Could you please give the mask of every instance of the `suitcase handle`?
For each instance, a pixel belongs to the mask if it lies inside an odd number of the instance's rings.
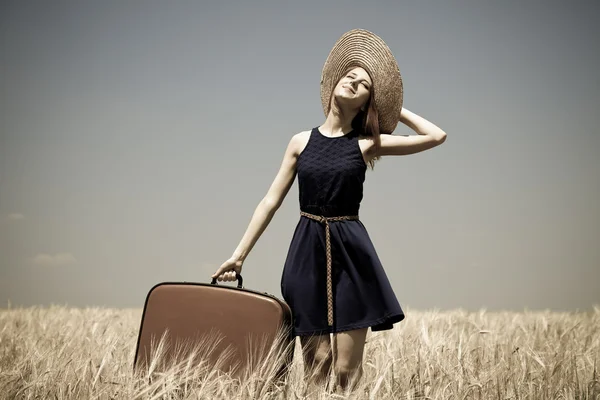
[[[243,280],[242,275],[236,272],[236,278],[238,282],[237,288],[243,288]],[[213,278],[211,282],[211,284],[217,285],[217,279],[215,278]]]

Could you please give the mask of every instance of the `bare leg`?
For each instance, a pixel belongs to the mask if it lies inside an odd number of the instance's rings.
[[[362,361],[366,335],[369,328],[363,328],[334,334],[334,341],[333,345],[334,353],[334,368],[337,386],[344,390],[352,383],[351,390],[354,390],[362,375]]]
[[[323,387],[326,383],[331,371],[332,361],[332,353],[330,336],[328,334],[324,335],[312,336],[301,336],[300,339],[303,354],[305,378],[308,386],[317,385]]]

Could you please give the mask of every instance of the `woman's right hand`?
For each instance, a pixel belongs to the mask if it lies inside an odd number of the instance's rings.
[[[219,281],[236,281],[236,273],[241,274],[243,262],[242,260],[238,260],[234,258],[230,258],[223,263],[210,278],[215,279]]]

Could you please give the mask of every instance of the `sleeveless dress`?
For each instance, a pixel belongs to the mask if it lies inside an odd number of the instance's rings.
[[[372,331],[390,330],[394,323],[402,321],[405,316],[394,293],[365,227],[359,219],[328,222],[330,229],[331,280],[333,299],[333,324],[328,321],[326,230],[324,223],[301,215],[294,232],[284,265],[281,280],[282,296],[292,311],[294,335],[317,335],[370,327]],[[323,135],[316,126],[311,132],[308,143],[297,159],[297,170],[300,211],[323,217],[357,216],[363,196],[363,184],[367,168],[358,143],[359,132],[354,130],[342,136],[328,137]]]

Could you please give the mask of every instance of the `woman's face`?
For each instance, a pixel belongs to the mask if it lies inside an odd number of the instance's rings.
[[[334,96],[339,103],[349,106],[352,108],[360,108],[369,100],[372,84],[372,80],[366,71],[360,67],[355,67],[339,80],[334,91]]]

